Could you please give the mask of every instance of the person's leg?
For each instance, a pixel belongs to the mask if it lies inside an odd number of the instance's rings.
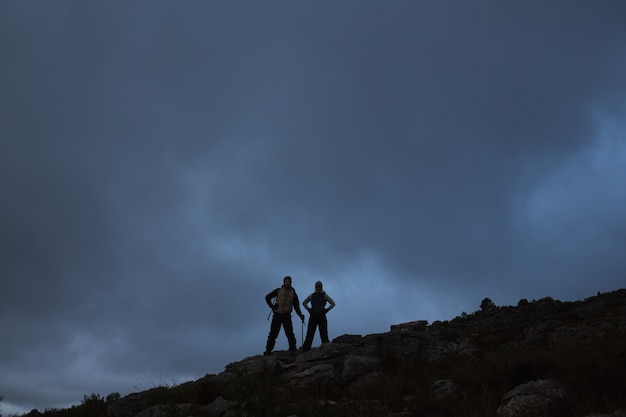
[[[319,329],[321,341],[323,343],[328,343],[329,341],[328,335],[327,320],[326,315],[322,315],[319,320]]]
[[[288,340],[289,346],[289,350],[291,351],[295,351],[296,349],[296,341],[295,336],[293,330],[293,326],[290,314],[285,314],[283,320],[283,327]]]
[[[313,316],[309,316],[306,338],[302,346],[302,350],[305,351],[309,351],[311,347],[313,340],[317,324],[315,319]]]
[[[278,314],[274,314],[272,320],[270,330],[267,341],[266,345],[266,349],[263,355],[269,355],[273,349],[275,345],[276,339],[280,331],[281,321]]]

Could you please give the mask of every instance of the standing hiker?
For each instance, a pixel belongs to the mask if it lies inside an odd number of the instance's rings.
[[[282,288],[278,288],[266,295],[265,299],[268,305],[273,310],[273,316],[265,350],[264,355],[270,355],[273,348],[282,325],[289,343],[289,349],[290,353],[295,354],[296,350],[296,339],[293,330],[293,326],[291,318],[291,312],[293,308],[304,324],[304,316],[301,311],[299,304],[299,300],[295,290],[291,286],[292,280],[290,276],[286,276],[283,280]],[[273,298],[276,298],[275,304],[271,303]]]
[[[306,338],[303,344],[302,349],[303,352],[310,351],[315,333],[316,327],[319,326],[319,332],[322,343],[329,343],[326,313],[332,309],[335,305],[335,303],[330,296],[323,291],[323,286],[321,281],[317,281],[315,284],[315,292],[311,294],[303,301],[303,305],[310,314]],[[327,302],[329,303],[329,308],[325,307]],[[311,303],[311,308],[306,304]]]

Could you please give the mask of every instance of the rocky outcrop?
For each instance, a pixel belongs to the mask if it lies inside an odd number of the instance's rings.
[[[472,314],[462,314],[454,320],[429,324],[422,320],[392,325],[389,332],[364,336],[351,334],[339,336],[331,342],[294,357],[285,351],[277,351],[269,356],[256,355],[227,365],[221,374],[206,376],[173,389],[162,404],[155,403],[155,392],[148,391],[129,395],[110,405],[107,412],[110,417],[140,417],[170,415],[208,416],[245,415],[293,415],[280,408],[290,404],[279,404],[278,398],[287,398],[294,393],[319,393],[312,407],[333,407],[335,415],[362,415],[403,416],[422,415],[461,415],[462,411],[453,412],[458,405],[470,403],[477,392],[485,395],[486,388],[473,386],[458,376],[460,366],[486,358],[486,352],[504,357],[510,351],[519,356],[531,351],[534,356],[547,346],[557,347],[598,342],[608,352],[619,350],[626,335],[626,289],[574,302],[562,302],[547,298],[530,302],[523,300],[515,307],[497,307],[492,303]],[[574,416],[570,401],[582,392],[574,385],[585,381],[562,381],[552,378],[536,378],[537,375],[550,374],[548,364],[530,358],[512,371],[512,380],[519,382],[500,392],[505,393],[487,414],[496,414],[501,417],[548,416]],[[430,381],[419,375],[407,375],[401,367],[411,363],[439,370]],[[398,397],[392,392],[385,394],[393,400],[379,401],[380,392],[383,387],[387,390],[405,390],[410,394]],[[616,412],[587,415],[620,417],[625,414],[621,406]],[[623,375],[626,361],[609,365],[617,366],[614,375]],[[426,393],[406,385],[418,383],[426,387]],[[606,380],[607,387],[616,390],[613,381]],[[477,383],[489,386],[494,381],[484,380]],[[360,398],[350,398],[352,392],[362,393]],[[387,386],[390,381],[397,381],[397,386]],[[476,372],[484,372],[488,379],[490,374],[479,368]],[[445,365],[452,360],[459,365]]]
[[[120,399],[108,406],[107,412],[110,417],[133,417],[146,408],[146,405],[144,399],[146,393],[132,393]]]
[[[503,405],[498,408],[497,412],[500,417],[550,417],[555,416],[568,415],[564,402],[566,395],[566,390],[558,381],[552,380],[536,380],[518,386],[504,395]]]

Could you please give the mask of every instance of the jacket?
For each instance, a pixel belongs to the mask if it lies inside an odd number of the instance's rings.
[[[284,314],[290,314],[293,308],[296,312],[301,318],[303,316],[299,304],[299,300],[295,289],[292,287],[287,289],[283,286],[278,288],[267,294],[265,298],[268,305],[275,313]],[[272,303],[272,298],[276,298],[276,304]]]
[[[320,316],[325,314],[332,309],[335,305],[335,303],[329,295],[323,291],[315,292],[309,295],[303,302],[303,306],[308,310],[311,315],[316,316]],[[330,305],[327,309],[325,308],[327,301]],[[306,306],[310,301],[311,307]]]

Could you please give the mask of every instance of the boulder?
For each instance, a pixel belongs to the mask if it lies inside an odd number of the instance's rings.
[[[565,414],[564,403],[566,395],[566,391],[562,385],[557,381],[550,379],[541,379],[517,386],[512,390],[505,394],[502,405],[498,408],[497,412],[500,417],[552,417]]]
[[[138,393],[133,393],[119,399],[111,404],[107,408],[107,415],[110,417],[133,417],[141,411],[145,409],[144,392],[140,392]]]
[[[379,364],[381,360],[366,356],[354,355],[349,355],[343,364],[342,378],[345,382],[351,380],[354,378],[374,371]]]
[[[442,401],[453,400],[461,398],[461,392],[457,384],[453,380],[449,379],[442,379],[434,382],[432,386],[432,395],[435,400]]]

